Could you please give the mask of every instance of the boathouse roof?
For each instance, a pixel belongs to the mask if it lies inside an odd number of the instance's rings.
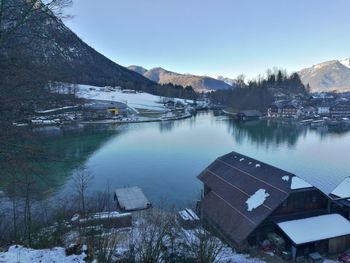
[[[118,206],[121,210],[126,211],[132,211],[146,209],[148,208],[152,205],[139,187],[135,186],[136,187],[128,187],[116,189],[114,195],[115,200],[118,202]]]
[[[205,196],[201,202],[202,211],[220,228],[228,234],[230,239],[237,244],[241,244],[268,216],[286,200],[291,192],[296,191],[303,191],[315,188],[300,178],[291,173],[235,152],[231,152],[218,158],[203,171],[198,177],[210,190]]]
[[[261,117],[262,115],[262,113],[260,111],[256,110],[243,110],[241,111],[237,114],[245,115],[243,116],[250,117]]]

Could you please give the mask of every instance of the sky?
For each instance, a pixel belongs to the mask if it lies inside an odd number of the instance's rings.
[[[268,68],[279,67],[291,72],[328,60],[350,58],[350,0],[97,0],[73,0],[73,6],[65,11],[74,17],[63,22],[81,38],[95,49],[122,66],[140,65],[148,69],[159,66],[171,71],[216,77],[220,75],[232,78],[244,73],[249,79],[265,73]]]

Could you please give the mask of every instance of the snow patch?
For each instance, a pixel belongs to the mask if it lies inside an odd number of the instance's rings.
[[[340,60],[340,63],[349,68],[350,68],[350,58],[346,59]]]
[[[260,189],[257,191],[251,196],[247,199],[246,203],[248,207],[247,210],[249,211],[253,211],[251,210],[255,209],[263,204],[268,196],[270,196],[266,191],[265,189]]]
[[[78,84],[71,87],[68,85],[62,88],[63,87],[58,88],[57,93],[69,93],[69,89],[70,90],[74,89],[76,96],[81,98],[97,100],[106,101],[116,101],[126,103],[129,107],[137,109],[143,109],[159,111],[165,111],[167,110],[162,101],[162,97],[143,92],[138,92],[132,93],[122,92],[119,88],[103,87],[97,87],[95,86]],[[187,100],[176,98],[175,99],[171,98],[175,103],[180,102],[184,104],[193,103],[193,100]]]
[[[309,188],[313,186],[311,185],[302,179],[296,176],[294,176],[293,178],[292,176],[291,189],[293,190],[305,188]]]
[[[242,158],[238,160],[241,162],[244,161],[245,158]]]
[[[348,177],[346,178],[330,193],[336,196],[341,198],[345,198],[349,197],[350,199],[350,177]]]
[[[283,180],[288,182],[289,180],[289,176],[287,175],[285,176],[283,176],[282,179]]]
[[[15,263],[21,262],[22,263],[30,263],[34,262],[49,263],[55,262],[76,263],[85,263],[84,257],[86,258],[85,252],[80,255],[75,255],[65,256],[65,249],[61,247],[57,247],[50,249],[35,249],[27,248],[18,245],[14,245],[9,248],[7,252],[0,252],[0,262]]]
[[[257,168],[262,166],[258,163],[258,164],[255,165],[256,168],[257,166]]]

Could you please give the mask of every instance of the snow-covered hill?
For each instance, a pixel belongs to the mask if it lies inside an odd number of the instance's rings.
[[[341,61],[335,60],[324,62],[302,70],[298,72],[301,79],[304,85],[310,84],[312,92],[334,91],[341,92],[350,91],[350,57],[349,59],[339,60]]]
[[[93,100],[110,101],[118,101],[124,103],[126,103],[129,107],[137,109],[144,109],[158,111],[165,111],[166,109],[163,103],[166,98],[158,96],[143,92],[131,93],[125,93],[118,89],[103,87],[99,87],[87,85],[77,85],[74,87],[76,90],[76,96],[82,98]],[[185,104],[193,102],[194,101],[175,98],[170,100],[179,101]],[[67,87],[66,92],[70,89]],[[59,92],[63,92],[61,88]]]

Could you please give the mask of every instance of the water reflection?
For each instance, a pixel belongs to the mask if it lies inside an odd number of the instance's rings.
[[[42,169],[41,174],[45,182],[40,184],[43,192],[49,189],[60,189],[61,194],[69,193],[68,186],[72,176],[77,167],[82,164],[86,165],[94,175],[94,181],[91,188],[96,192],[105,190],[107,181],[111,189],[118,187],[137,185],[141,187],[152,202],[161,204],[163,199],[172,204],[183,205],[198,198],[201,186],[196,177],[207,165],[219,156],[234,150],[272,164],[297,174],[308,178],[310,182],[320,184],[326,192],[333,188],[344,176],[348,176],[349,165],[345,152],[350,146],[350,133],[346,130],[311,129],[294,121],[284,121],[268,120],[240,123],[235,122],[228,117],[215,115],[211,113],[200,113],[190,119],[152,123],[120,125],[95,125],[71,127],[62,129],[38,129],[34,131],[36,142],[42,147],[43,153],[51,158],[39,162]],[[1,168],[8,164],[0,162]],[[5,170],[0,168],[0,173]],[[2,180],[1,186],[5,184]]]

